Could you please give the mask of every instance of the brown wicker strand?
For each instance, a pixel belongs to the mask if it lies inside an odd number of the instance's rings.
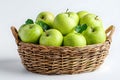
[[[112,24],[110,27],[105,30],[107,31],[105,31],[107,35],[107,39],[112,40],[112,36],[115,30],[115,28]]]
[[[17,46],[18,45],[20,41],[18,34],[18,33],[17,29],[13,26],[12,25],[11,30],[13,35],[16,41]]]

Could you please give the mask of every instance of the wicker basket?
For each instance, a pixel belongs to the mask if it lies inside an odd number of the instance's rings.
[[[90,72],[95,70],[103,63],[105,58],[107,55],[109,51],[110,46],[112,39],[112,35],[114,31],[115,28],[112,24],[106,31],[107,38],[105,42],[102,44],[87,45],[86,47],[73,47],[63,46],[59,47],[47,46],[42,46],[37,44],[27,43],[22,42],[19,38],[17,30],[13,25],[11,28],[12,32],[14,37],[16,41],[16,43],[18,47],[18,51],[22,62],[26,69],[29,71],[42,74],[75,74],[85,72]]]

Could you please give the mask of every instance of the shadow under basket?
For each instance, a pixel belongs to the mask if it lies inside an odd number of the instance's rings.
[[[103,63],[106,56],[108,55],[110,46],[112,39],[112,35],[115,29],[116,28],[112,25],[105,30],[107,38],[105,42],[101,44],[98,44],[88,45],[84,47],[78,47],[62,46],[58,47],[50,46],[42,46],[38,44],[26,43],[22,42],[19,37],[17,29],[13,26],[12,25],[11,30],[15,39],[16,43],[18,47],[18,50],[22,63],[28,71],[34,72],[37,73],[50,75],[53,74],[74,74],[86,72],[90,72],[95,70]]]

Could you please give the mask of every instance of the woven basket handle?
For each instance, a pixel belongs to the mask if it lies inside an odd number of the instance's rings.
[[[19,44],[20,40],[19,38],[17,29],[13,26],[12,25],[11,30],[13,35],[15,39],[17,46]]]
[[[107,39],[111,40],[112,38],[112,36],[115,30],[115,28],[112,24],[111,26],[107,28],[105,32],[107,35]]]

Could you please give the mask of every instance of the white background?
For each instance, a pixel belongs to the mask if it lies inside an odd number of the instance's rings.
[[[120,5],[120,1],[118,0],[0,0],[0,80],[120,80],[120,45],[120,8],[119,10]],[[68,7],[70,11],[79,12],[77,11],[85,10],[89,12],[94,13],[98,15],[102,18],[105,29],[109,26],[113,24],[116,28],[115,32],[113,36],[113,41],[110,50],[109,54],[105,60],[104,64],[97,70],[93,72],[80,74],[72,75],[55,75],[50,76],[44,75],[35,74],[27,71],[25,69],[21,63],[17,50],[17,46],[16,45],[13,37],[11,33],[10,27],[13,25],[18,29],[20,25],[24,23],[26,19],[31,18],[32,18],[34,21],[39,12],[44,11],[49,11],[54,13],[55,15],[61,12],[64,12]]]

